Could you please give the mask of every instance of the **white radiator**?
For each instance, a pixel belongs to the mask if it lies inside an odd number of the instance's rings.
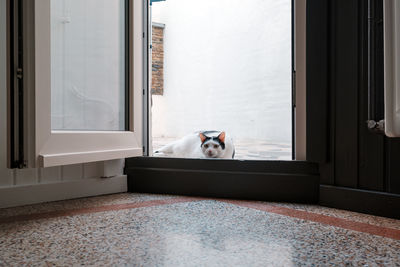
[[[384,84],[385,92],[385,134],[390,137],[400,137],[400,0],[384,0],[384,66],[385,70],[384,74],[385,86]]]

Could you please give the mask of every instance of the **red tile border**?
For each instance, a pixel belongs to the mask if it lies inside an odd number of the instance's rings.
[[[175,198],[171,198],[158,200],[154,200],[135,203],[129,203],[91,207],[58,211],[45,212],[41,213],[30,214],[13,216],[8,217],[0,218],[0,223],[10,223],[24,221],[33,220],[54,218],[58,217],[71,216],[83,214],[111,211],[119,210],[140,208],[147,207],[151,207],[179,203],[190,202],[199,200],[203,200],[205,198],[191,197],[177,197]]]
[[[233,204],[238,206],[250,208],[268,212],[276,214],[282,215],[304,220],[316,222],[333,226],[341,228],[370,234],[389,238],[393,239],[400,240],[400,230],[359,222],[353,221],[346,219],[324,215],[301,210],[294,209],[285,207],[281,207],[259,202],[244,201],[234,200],[219,200],[226,203]]]

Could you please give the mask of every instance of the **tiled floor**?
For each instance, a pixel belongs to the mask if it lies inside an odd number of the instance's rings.
[[[258,160],[291,160],[292,155],[291,146],[290,144],[278,143],[273,143],[261,140],[234,140],[235,152],[235,159]],[[153,137],[152,143],[154,151],[167,144],[176,140],[176,138],[162,137]]]
[[[0,266],[70,266],[75,265],[110,266],[322,266],[400,266],[400,221],[396,220],[310,205],[258,202],[127,193],[98,197],[50,203],[0,210]]]

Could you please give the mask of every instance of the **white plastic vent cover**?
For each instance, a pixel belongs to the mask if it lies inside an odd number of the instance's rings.
[[[388,137],[400,137],[400,0],[384,0],[384,66],[385,70],[384,74],[385,86],[384,84],[385,92],[385,132]]]

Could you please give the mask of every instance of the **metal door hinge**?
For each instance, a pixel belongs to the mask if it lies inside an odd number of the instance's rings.
[[[17,68],[16,74],[16,78],[18,79],[22,79],[23,77],[23,72],[22,68]]]
[[[367,123],[368,129],[373,132],[378,133],[384,133],[385,131],[385,121],[383,120],[378,121],[378,122],[374,120],[368,120]]]
[[[24,160],[18,160],[14,162],[14,167],[20,169],[26,168],[27,166],[27,162]]]

